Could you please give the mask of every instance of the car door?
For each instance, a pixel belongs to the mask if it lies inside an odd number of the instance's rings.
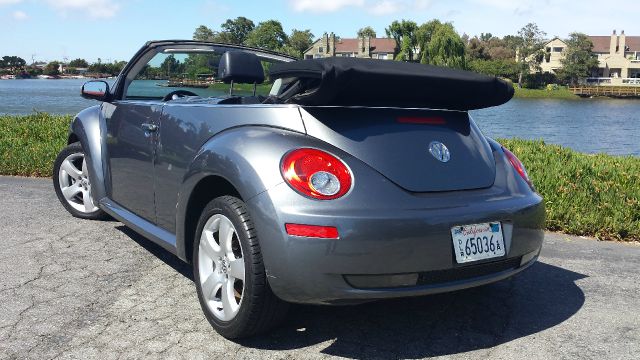
[[[158,121],[162,108],[162,103],[157,101],[127,100],[120,100],[108,104],[111,108],[107,112],[107,148],[109,155],[109,165],[111,181],[110,198],[125,208],[150,222],[155,223],[154,184],[154,159]]]
[[[157,48],[141,56],[137,62],[129,66],[130,72],[120,75],[119,79],[123,84],[121,92],[116,94],[118,98],[112,101],[108,111],[104,111],[107,125],[107,150],[109,154],[109,164],[111,183],[110,198],[121,206],[141,217],[157,225],[155,194],[157,173],[154,167],[159,139],[160,117],[163,108],[168,100],[167,96],[181,90],[193,94],[194,88],[181,88],[182,81],[189,80],[184,78],[189,69],[187,64],[200,69],[211,61],[217,62],[219,57],[208,57],[199,53],[193,58],[189,59],[189,54],[177,51],[173,45],[171,49]]]

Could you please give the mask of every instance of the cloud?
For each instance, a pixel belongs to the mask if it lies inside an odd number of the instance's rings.
[[[414,14],[428,9],[432,4],[432,0],[381,0],[373,3],[368,3],[368,12],[373,15],[378,16],[390,15],[403,12]]]
[[[296,12],[310,12],[319,13],[334,12],[339,10],[343,8],[351,6],[360,7],[364,6],[365,2],[364,0],[290,0],[289,2],[290,4]]]
[[[401,2],[397,1],[387,0],[382,0],[370,7],[368,11],[372,14],[377,16],[388,15],[396,13],[401,11],[405,9],[405,4]]]
[[[540,4],[540,1],[528,0],[512,0],[508,1],[498,0],[474,0],[481,5],[492,7],[501,10],[509,11],[518,16],[524,16],[529,15],[533,13],[534,7],[545,7],[551,5],[548,0],[543,0],[544,4]]]
[[[432,0],[415,0],[414,2],[414,6],[415,10],[425,10],[431,6],[432,4]]]
[[[55,9],[59,11],[62,15],[66,15],[70,11],[79,11],[84,13],[93,18],[109,18],[115,16],[120,8],[120,4],[107,0],[47,0],[48,4]],[[1,1],[7,1],[5,0],[0,0]]]
[[[21,0],[0,0],[0,6],[6,5],[10,5],[17,4],[23,1]]]
[[[11,15],[14,20],[21,21],[26,20],[28,19],[28,15],[24,12],[19,10],[15,10]]]
[[[433,0],[289,0],[289,3],[295,12],[307,12],[320,13],[335,12],[347,7],[354,7],[362,9],[375,16],[381,16],[395,14],[401,12],[412,12],[425,10],[431,6]]]

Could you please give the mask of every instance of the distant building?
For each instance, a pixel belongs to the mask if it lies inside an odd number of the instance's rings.
[[[589,36],[594,46],[592,51],[597,57],[599,61],[599,68],[590,75],[593,77],[586,79],[589,83],[620,85],[640,84],[640,36],[626,36],[623,31],[617,36],[615,29],[612,35],[608,36]],[[562,68],[561,60],[564,56],[567,45],[564,41],[558,38],[554,38],[546,43],[544,48],[545,52],[545,56],[540,65],[543,72],[555,73],[557,70]]]
[[[304,53],[304,59],[322,58],[333,56],[368,58],[388,60],[392,60],[397,52],[397,46],[395,40],[390,38],[373,38],[369,37],[353,38],[337,38],[333,33],[329,34],[325,33],[322,37],[314,42]]]

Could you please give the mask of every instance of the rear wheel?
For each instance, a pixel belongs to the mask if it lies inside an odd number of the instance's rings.
[[[224,196],[215,199],[206,206],[199,220],[193,250],[193,270],[198,297],[206,317],[216,331],[227,338],[238,338],[250,336],[271,329],[284,319],[288,305],[274,295],[268,284],[256,233],[244,203],[239,198]]]
[[[106,213],[97,207],[96,201],[93,198],[91,190],[91,183],[88,172],[88,168],[84,151],[79,141],[69,145],[61,151],[54,162],[53,177],[53,183],[57,197],[67,211],[76,217],[95,220],[99,219],[103,219],[107,217]]]

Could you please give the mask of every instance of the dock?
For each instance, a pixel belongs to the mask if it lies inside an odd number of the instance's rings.
[[[626,98],[640,98],[640,86],[593,86],[585,85],[583,86],[569,87],[569,90],[575,94],[581,97],[598,97],[603,96],[603,97]]]

